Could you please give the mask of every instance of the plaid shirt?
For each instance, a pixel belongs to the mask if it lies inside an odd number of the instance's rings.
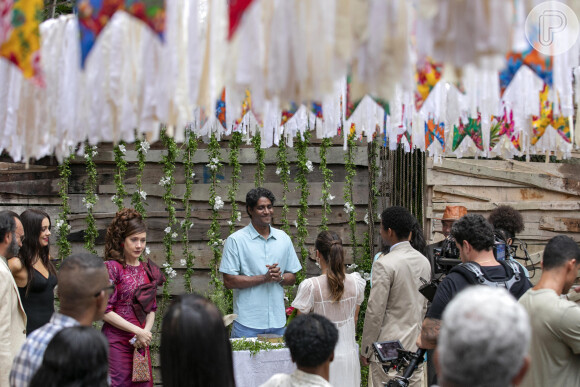
[[[14,359],[9,378],[10,387],[27,387],[35,373],[42,363],[44,353],[48,344],[57,333],[64,328],[80,325],[75,319],[58,313],[54,313],[49,322],[40,328],[32,332],[27,338],[19,353]]]

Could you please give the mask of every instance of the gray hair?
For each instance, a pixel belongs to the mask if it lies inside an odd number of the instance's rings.
[[[449,304],[443,314],[438,346],[441,384],[477,387],[492,386],[496,387],[509,386],[522,367],[530,344],[531,330],[527,311],[504,289],[485,286],[473,286],[459,293]]]

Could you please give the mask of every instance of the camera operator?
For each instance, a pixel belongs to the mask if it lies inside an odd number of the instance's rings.
[[[502,205],[493,210],[488,217],[488,221],[492,224],[496,236],[506,244],[506,259],[510,259],[519,264],[519,262],[515,260],[511,252],[514,240],[516,238],[516,234],[521,232],[525,229],[523,218],[519,211],[508,205]],[[520,265],[528,279],[530,276],[528,270],[521,264]]]
[[[440,328],[442,315],[446,306],[457,293],[470,285],[481,284],[489,286],[504,287],[518,300],[532,285],[524,275],[519,265],[509,261],[498,262],[493,255],[494,235],[492,226],[480,215],[468,214],[463,217],[452,225],[451,235],[455,238],[462,263],[451,270],[439,285],[436,292],[432,303],[423,322],[421,334],[417,344],[421,348],[432,349],[436,347]]]
[[[463,206],[446,206],[443,215],[441,219],[442,227],[442,232],[444,239],[436,243],[431,244],[427,246],[428,256],[431,263],[432,267],[434,267],[434,257],[435,249],[440,249],[443,245],[444,241],[450,236],[453,223],[458,220],[462,217],[467,214],[467,209]]]

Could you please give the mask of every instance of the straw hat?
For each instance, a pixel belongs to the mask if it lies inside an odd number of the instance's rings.
[[[439,219],[443,221],[453,220],[457,220],[467,214],[467,210],[466,207],[462,206],[446,206],[445,211],[444,209],[443,217]]]

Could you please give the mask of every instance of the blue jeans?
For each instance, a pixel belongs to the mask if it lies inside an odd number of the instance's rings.
[[[244,338],[257,337],[257,334],[274,334],[278,335],[283,336],[285,331],[285,327],[278,328],[274,328],[260,329],[247,327],[241,324],[234,320],[231,332],[231,338]]]

